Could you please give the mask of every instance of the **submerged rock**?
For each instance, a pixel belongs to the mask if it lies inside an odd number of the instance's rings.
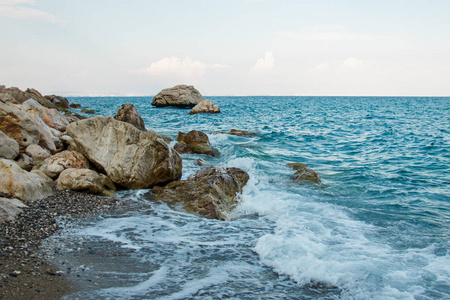
[[[236,168],[205,167],[193,174],[186,180],[172,182],[158,192],[156,200],[160,200],[165,202],[172,206],[178,207],[180,206],[185,210],[209,218],[224,220],[229,220],[231,217],[231,212],[237,205],[239,201],[239,195],[250,177],[244,170]]]
[[[231,130],[227,132],[221,131],[215,131],[211,133],[214,134],[225,134],[239,136],[254,136],[258,134],[257,132],[243,130],[235,129],[231,129]]]
[[[313,169],[309,168],[307,164],[303,163],[288,163],[287,166],[297,171],[293,174],[292,179],[294,181],[298,182],[302,182],[307,181],[315,183],[320,183],[321,181],[317,173]]]
[[[53,194],[53,191],[51,187],[41,176],[25,171],[21,168],[13,161],[4,159],[0,159],[0,192],[9,194],[23,201],[30,201],[44,198]]]
[[[209,113],[211,114],[220,113],[220,109],[219,106],[216,105],[211,102],[211,100],[207,99],[205,99],[201,101],[188,113],[191,115],[201,113]]]
[[[70,168],[61,172],[56,182],[57,184],[57,189],[64,190],[68,189],[71,190],[89,193],[92,194],[106,196],[113,196],[116,190],[115,186],[111,180],[107,176],[100,174],[95,171],[88,169],[78,169]]]
[[[181,177],[182,169],[182,163],[181,156],[164,142],[160,136],[154,131],[141,131],[130,124],[116,120],[111,117],[97,117],[91,118],[72,123],[67,128],[67,134],[72,137],[77,146],[77,150],[83,154],[97,167],[100,172],[104,173],[115,183],[121,186],[132,189],[143,189],[177,180]]]
[[[146,131],[144,120],[142,118],[133,104],[127,103],[129,104],[123,104],[114,117],[114,119],[134,125],[137,129],[144,131]]]
[[[178,134],[177,141],[180,143],[175,145],[175,150],[182,154],[204,154],[214,156],[214,153],[210,145],[208,136],[204,132],[193,130],[187,133],[179,132]]]
[[[192,86],[182,85],[178,85],[171,88],[164,89],[156,95],[153,99],[151,104],[157,107],[173,106],[184,107],[193,107],[197,104],[204,99],[198,90],[197,90]]]

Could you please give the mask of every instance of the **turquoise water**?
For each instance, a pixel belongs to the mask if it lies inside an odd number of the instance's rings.
[[[211,145],[221,152],[220,158],[183,154],[183,179],[199,169],[193,163],[201,156],[211,165],[240,167],[250,173],[250,180],[244,190],[241,203],[234,213],[236,219],[229,222],[207,220],[168,208],[165,204],[148,201],[145,190],[121,192],[120,196],[140,204],[139,209],[113,218],[106,218],[79,228],[67,230],[65,238],[96,250],[95,259],[81,251],[70,251],[71,259],[86,267],[100,282],[68,298],[198,299],[450,299],[450,98],[328,97],[210,97],[221,109],[222,113],[214,115],[201,114],[190,116],[187,109],[151,107],[151,97],[112,98],[74,98],[68,99],[102,115],[113,116],[123,103],[133,103],[143,117],[147,128],[176,138],[178,131],[200,130],[209,134]],[[286,167],[287,162],[304,162],[317,171],[322,181],[322,185],[299,185],[291,182],[290,177],[294,171]],[[209,133],[218,130],[228,131],[233,128],[257,131],[257,136],[239,137]]]

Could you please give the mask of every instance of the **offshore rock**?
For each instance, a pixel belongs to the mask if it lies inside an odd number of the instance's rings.
[[[184,107],[193,107],[197,104],[204,99],[198,90],[197,90],[192,86],[182,85],[178,85],[171,88],[164,89],[156,95],[153,99],[151,104],[157,107],[173,106]]]
[[[320,183],[321,181],[317,173],[313,169],[309,168],[307,164],[301,163],[288,163],[287,166],[295,170],[297,170],[292,177],[292,180],[296,182],[303,182],[307,181],[315,183]]]
[[[231,129],[231,130],[227,132],[221,131],[215,131],[211,133],[214,134],[225,134],[239,136],[254,136],[258,134],[259,133],[251,131],[235,129]]]
[[[23,201],[30,201],[44,198],[53,194],[52,188],[41,176],[27,172],[22,169],[13,161],[4,159],[0,159],[0,192],[9,194]]]
[[[61,172],[56,182],[57,184],[57,189],[66,190],[66,189],[98,195],[107,196],[113,196],[116,190],[115,186],[111,180],[107,176],[100,174],[95,171],[88,169],[78,169],[70,168]]]
[[[0,196],[0,222],[5,221],[13,221],[17,216],[18,215],[24,211],[20,208],[27,207],[29,207],[19,200],[14,198],[1,198]]]
[[[210,145],[208,136],[204,133],[200,131],[193,130],[187,133],[179,132],[178,135],[177,140],[180,144],[175,144],[175,148],[179,153],[186,154],[184,153],[191,154],[204,154],[214,156],[214,153]]]
[[[111,117],[96,117],[91,118],[72,123],[67,128],[67,134],[72,137],[77,146],[77,150],[83,154],[97,167],[100,172],[105,173],[115,184],[131,189],[143,189],[177,180],[181,177],[182,169],[182,163],[181,156],[164,142],[156,132],[152,131],[143,132],[130,124],[116,120]]]
[[[123,104],[114,117],[114,119],[134,125],[137,129],[144,131],[146,131],[144,120],[142,118],[133,104],[127,103],[129,104]]]
[[[211,100],[207,99],[205,99],[201,101],[188,113],[191,115],[201,113],[209,113],[211,114],[220,113],[220,109],[219,106],[216,105],[211,102]]]
[[[237,205],[239,201],[239,195],[250,177],[244,170],[236,168],[205,167],[192,175],[186,180],[172,182],[158,192],[156,199],[163,201],[174,207],[181,207],[185,210],[205,217],[223,220],[227,220],[231,219],[231,212]]]
[[[0,130],[0,158],[13,159],[17,157],[19,153],[19,144],[14,140],[7,136],[4,132]]]
[[[80,111],[83,113],[90,114],[95,114],[95,111],[94,110],[90,110],[88,109],[84,108]]]
[[[66,169],[72,168],[75,169],[89,169],[89,163],[86,157],[82,154],[78,152],[74,151],[63,151],[65,152],[58,153],[50,157],[47,163],[46,170],[45,174],[52,178],[56,178],[62,172]]]

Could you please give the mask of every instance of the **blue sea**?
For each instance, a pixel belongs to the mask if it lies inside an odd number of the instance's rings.
[[[49,239],[44,247],[56,248],[54,259],[78,285],[78,290],[66,299],[450,299],[450,98],[368,97],[207,97],[221,107],[221,114],[188,115],[189,109],[151,107],[152,97],[69,98],[70,102],[80,103],[83,107],[95,110],[97,115],[113,116],[123,103],[133,103],[141,114],[148,129],[176,138],[179,131],[199,130],[208,134],[212,146],[220,151],[220,157],[197,155],[183,155],[183,180],[200,168],[193,163],[199,158],[206,159],[207,165],[242,168],[249,173],[250,179],[243,191],[241,202],[234,212],[232,221],[220,221],[202,218],[182,211],[173,210],[163,203],[152,201],[149,190],[122,191],[117,194],[133,208],[114,215],[104,215],[86,222],[68,226],[57,236]],[[322,180],[321,184],[299,184],[289,179],[295,171],[285,165],[290,162],[301,162],[316,170]],[[259,132],[257,136],[241,137],[210,133],[217,130],[227,131],[234,128]]]

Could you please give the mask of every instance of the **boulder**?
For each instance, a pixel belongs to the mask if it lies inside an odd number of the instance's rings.
[[[45,98],[51,102],[60,110],[64,110],[69,108],[69,101],[65,98],[60,96],[54,95],[45,95],[44,98]]]
[[[49,100],[44,97],[40,92],[34,89],[30,88],[28,88],[25,92],[29,97],[37,101],[38,103],[47,108],[53,109],[57,109],[56,105]]]
[[[232,129],[227,132],[221,131],[215,131],[211,133],[214,134],[225,134],[239,136],[254,136],[258,134],[257,132],[242,130],[236,129]]]
[[[67,128],[66,133],[72,137],[77,146],[77,150],[86,156],[101,172],[106,174],[115,184],[131,189],[143,189],[177,180],[181,177],[182,167],[181,156],[164,142],[160,136],[154,131],[141,131],[132,125],[109,117],[96,116],[91,118],[72,123]]]
[[[307,164],[301,163],[288,163],[287,166],[297,171],[292,175],[292,180],[296,182],[307,182],[320,183],[321,181],[317,173],[313,169],[309,168]]]
[[[137,129],[144,131],[146,131],[144,120],[142,118],[133,104],[127,103],[129,104],[123,104],[114,117],[114,119],[134,125]]]
[[[24,203],[17,199],[13,198],[0,198],[0,222],[7,221],[13,221],[17,216],[18,215],[23,212],[22,208],[27,207]]]
[[[82,154],[78,152],[74,151],[63,151],[65,152],[58,153],[50,157],[47,163],[46,170],[45,174],[46,174],[52,178],[56,178],[63,171],[70,168],[77,169],[89,169],[89,163],[86,157]]]
[[[204,99],[200,93],[192,86],[182,85],[178,85],[171,88],[164,89],[156,95],[153,99],[151,104],[157,107],[173,106],[182,107],[193,107],[197,104]]]
[[[192,175],[187,180],[177,181],[170,183],[158,192],[156,199],[165,202],[174,207],[181,207],[188,212],[192,212],[204,217],[225,220],[231,219],[231,212],[237,205],[239,201],[239,195],[249,178],[248,174],[243,170],[236,168],[205,167]]]
[[[7,104],[21,104],[18,101],[13,98],[10,94],[6,93],[0,93],[0,101]]]
[[[26,148],[25,153],[32,158],[35,164],[37,164],[43,161],[51,156],[51,153],[47,150],[36,144],[31,144],[33,145],[30,145]]]
[[[19,146],[22,151],[31,144],[37,144],[49,150],[53,153],[57,151],[57,148],[55,144],[59,139],[53,135],[52,131],[49,126],[46,125],[38,115],[28,113],[25,109],[20,109],[0,102],[0,129],[11,138],[18,142]]]
[[[69,122],[66,117],[62,114],[56,109],[50,109],[41,105],[36,101],[31,99],[24,102],[22,106],[22,110],[25,109],[29,113],[38,117],[48,126],[58,130],[64,132]]]
[[[68,189],[76,191],[105,196],[113,196],[116,190],[115,186],[111,180],[106,176],[89,169],[78,169],[70,168],[61,172],[56,182],[57,184],[57,189],[63,190]]]
[[[19,153],[19,144],[14,140],[7,136],[4,132],[0,130],[0,158],[13,159],[17,157]]]
[[[205,99],[201,101],[188,113],[191,115],[201,113],[209,113],[211,114],[220,113],[220,109],[219,106],[216,105],[211,102],[211,100],[207,99]]]
[[[0,159],[0,192],[9,194],[23,201],[30,201],[44,198],[53,194],[53,191],[51,187],[42,177],[37,174],[33,174],[23,170],[13,161],[4,159]]]
[[[179,132],[178,134],[177,141],[182,145],[176,144],[175,148],[178,152],[184,154],[184,153],[191,154],[195,153],[200,154],[204,154],[214,156],[214,153],[209,143],[209,139],[207,135],[200,131],[193,130],[187,133]]]

